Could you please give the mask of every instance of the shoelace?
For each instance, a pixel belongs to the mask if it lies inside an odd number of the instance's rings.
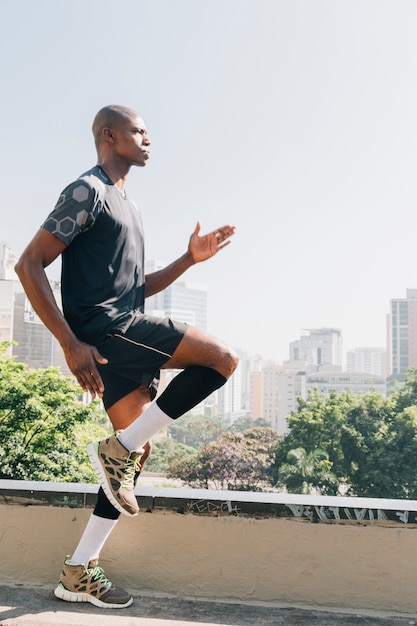
[[[135,474],[140,468],[139,459],[137,458],[132,458],[132,456],[127,456],[125,460],[124,478],[121,487],[128,490],[133,490],[134,486]]]
[[[95,566],[95,567],[87,569],[86,570],[86,571],[90,577],[91,576],[94,580],[99,582],[99,583],[109,587],[113,586],[112,585],[111,581],[109,581],[104,572],[103,568],[99,566]]]

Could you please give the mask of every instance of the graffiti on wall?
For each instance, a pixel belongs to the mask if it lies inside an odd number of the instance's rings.
[[[361,508],[341,506],[323,506],[282,503],[263,503],[261,509],[258,503],[238,502],[229,500],[225,501],[216,501],[202,499],[189,501],[185,510],[191,513],[199,515],[239,515],[263,513],[267,517],[289,517],[301,518],[315,522],[347,521],[365,522],[382,521],[397,522],[401,524],[417,524],[417,511],[380,509],[376,508]]]

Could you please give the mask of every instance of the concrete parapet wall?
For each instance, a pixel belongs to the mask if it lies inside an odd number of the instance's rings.
[[[101,562],[110,578],[130,589],[187,596],[256,602],[274,602],[417,613],[417,502],[411,501],[340,498],[178,489],[146,489],[137,490],[142,512],[135,518],[122,517],[102,553]],[[73,550],[90,515],[97,486],[23,483],[0,481],[0,582],[56,583],[64,556]]]

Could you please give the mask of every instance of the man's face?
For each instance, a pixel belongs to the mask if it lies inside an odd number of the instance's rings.
[[[139,116],[135,115],[128,120],[121,122],[121,124],[111,129],[112,136],[114,141],[114,148],[118,157],[126,161],[128,165],[145,166],[150,154],[149,150],[150,142],[144,122]]]

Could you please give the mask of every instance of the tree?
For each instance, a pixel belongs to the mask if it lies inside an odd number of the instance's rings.
[[[262,418],[258,418],[254,420],[251,416],[242,416],[233,421],[227,429],[228,430],[241,432],[250,428],[259,427],[270,427],[270,423]]]
[[[7,343],[0,345],[0,477],[11,479],[53,480],[78,482],[87,481],[96,482],[95,475],[90,466],[84,445],[79,445],[83,435],[78,427],[81,423],[85,429],[91,429],[94,437],[108,435],[108,430],[101,424],[102,416],[97,402],[85,406],[79,399],[79,388],[73,379],[65,376],[57,368],[31,369],[6,355]]]
[[[331,473],[331,464],[329,461],[328,454],[324,450],[316,449],[308,453],[302,448],[296,448],[288,452],[287,457],[287,462],[281,465],[278,472],[278,481],[280,485],[285,487],[289,493],[295,493],[310,494],[316,491],[323,493],[335,495],[337,492],[339,482],[336,476]]]
[[[172,460],[169,466],[168,477],[179,479],[194,487],[255,491],[261,491],[269,479],[268,471],[274,460],[276,448],[279,442],[278,435],[270,428],[252,428],[242,432],[224,432],[218,441],[209,443],[201,448],[197,455],[187,458],[183,455]]]
[[[341,428],[341,448],[343,456],[343,464],[338,469],[339,473],[345,476],[348,487],[347,494],[352,495],[378,497],[394,497],[392,488],[391,479],[386,472],[384,457],[389,448],[388,428],[390,409],[390,401],[385,400],[380,394],[368,394],[363,397],[347,412],[345,422]]]
[[[182,416],[180,420],[175,420],[168,428],[168,435],[176,442],[198,449],[203,445],[215,440],[219,438],[224,429],[221,418],[217,417],[206,417],[202,415],[196,415],[189,414]]]
[[[339,395],[333,390],[328,398],[314,389],[309,395],[307,400],[299,399],[299,412],[294,412],[289,416],[288,421],[290,432],[285,438],[279,450],[279,458],[277,458],[277,466],[286,462],[288,452],[293,449],[302,448],[309,452],[318,449],[324,450],[328,454],[332,467],[332,471],[339,477],[346,476],[346,470],[344,452],[342,448],[342,434],[349,412],[362,401],[348,390]]]
[[[393,393],[385,400],[376,394],[366,396],[361,406],[351,413],[343,435],[342,442],[347,468],[350,464],[349,479],[350,493],[366,497],[417,498],[417,370],[410,369],[407,373],[404,386]]]
[[[171,461],[174,462],[178,457],[185,458],[195,456],[198,452],[193,448],[180,443],[176,443],[167,437],[158,441],[152,442],[152,452],[146,463],[146,471],[150,472],[167,473]]]
[[[287,455],[292,450],[303,448],[307,455],[319,448],[327,453],[332,473],[336,475],[340,483],[345,483],[348,494],[367,497],[402,498],[417,498],[417,370],[411,369],[407,372],[405,384],[386,398],[377,393],[369,393],[363,396],[354,396],[349,391],[338,395],[334,391],[328,399],[314,391],[307,401],[300,400],[298,413],[294,413],[288,418],[291,430],[278,449],[273,469],[273,484],[277,484],[283,475],[280,469],[287,461]]]

